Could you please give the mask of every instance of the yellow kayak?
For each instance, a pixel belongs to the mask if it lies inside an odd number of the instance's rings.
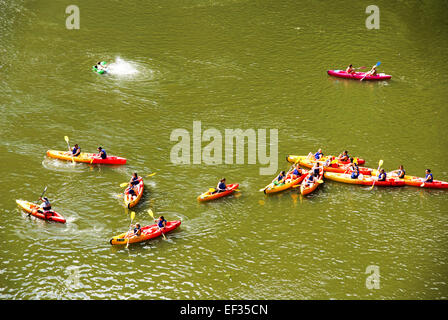
[[[113,156],[108,156],[104,159],[98,156],[98,154],[88,153],[82,153],[78,156],[72,156],[72,153],[68,151],[48,150],[47,152],[47,156],[53,158],[61,160],[78,162],[81,163],[98,164],[102,164],[121,165],[126,164],[126,159],[121,157]]]

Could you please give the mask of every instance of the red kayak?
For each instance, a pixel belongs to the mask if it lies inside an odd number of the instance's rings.
[[[16,200],[16,203],[24,210],[34,216],[41,219],[49,221],[53,221],[62,223],[66,223],[66,219],[60,214],[55,211],[52,210],[48,211],[46,215],[42,212],[40,207],[37,205],[33,203],[27,201],[21,200]]]
[[[384,186],[395,187],[404,186],[405,182],[403,180],[396,178],[398,179],[392,178],[388,178],[387,177],[385,181],[378,181],[378,177],[369,176],[365,176],[365,177],[362,181],[363,183],[361,184],[365,185],[370,186],[374,184],[376,186]]]
[[[123,233],[110,239],[110,245],[123,245],[129,243],[135,243],[149,240],[158,237],[162,235],[162,230],[158,227],[156,223],[152,225],[146,226],[140,229],[142,232],[140,236],[135,236],[133,230]],[[163,230],[164,234],[172,231],[181,225],[181,221],[175,220],[177,221],[171,221],[167,222],[166,226]]]
[[[433,180],[433,182],[424,182],[426,178],[416,177],[418,176],[405,175],[404,179],[399,179],[404,181],[405,185],[419,187],[425,188],[440,189],[448,189],[448,182],[436,180]],[[398,179],[396,170],[389,173],[390,177],[391,176]],[[376,176],[378,174],[376,170],[375,169],[373,173],[372,174]]]
[[[344,70],[329,70],[327,71],[328,75],[341,78],[350,79],[360,80],[364,77],[364,80],[386,80],[391,79],[391,75],[387,75],[383,73],[379,73],[374,76],[364,76],[367,74],[364,72],[360,72],[348,73]]]

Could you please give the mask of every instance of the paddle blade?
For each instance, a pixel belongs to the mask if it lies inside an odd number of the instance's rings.
[[[148,214],[154,219],[155,219],[153,213],[154,212],[150,209],[148,209]]]
[[[43,197],[43,196],[47,190],[47,186],[46,186],[43,191],[41,197]]]
[[[131,211],[131,221],[133,221],[135,217],[135,212],[133,211]]]
[[[209,188],[209,192],[214,192],[216,190],[213,188]]]
[[[156,175],[156,172],[150,174],[148,174],[147,177],[150,177]]]
[[[64,136],[65,141],[68,143],[69,143],[69,140],[68,136]]]
[[[123,182],[125,183],[121,183],[120,186],[122,188],[127,186],[128,184],[128,182]]]
[[[383,160],[380,160],[379,162],[379,166],[380,168],[383,164]]]
[[[379,60],[376,65],[377,66],[379,66],[381,63]]]

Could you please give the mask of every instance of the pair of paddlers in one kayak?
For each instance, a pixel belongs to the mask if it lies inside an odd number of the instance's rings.
[[[79,144],[75,144],[73,148],[69,148],[69,151],[73,157],[76,157],[81,155],[81,148],[77,145]],[[103,158],[101,159],[106,159],[107,157],[106,149],[105,151],[102,147],[98,147],[97,149],[99,153],[98,152],[98,157]]]
[[[163,232],[166,227],[167,221],[164,217],[165,216],[161,216],[157,219],[154,219],[155,223],[156,222],[158,229],[162,231]],[[140,223],[137,222],[136,224],[131,226],[132,229],[133,227],[133,236],[140,236],[142,232],[141,226]]]
[[[375,64],[371,69],[371,70],[364,74],[367,76],[375,76],[377,73],[377,64]],[[351,63],[347,68],[345,73],[352,74],[356,72],[355,69]]]

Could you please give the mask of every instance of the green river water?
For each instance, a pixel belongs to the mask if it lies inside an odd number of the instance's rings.
[[[322,147],[324,153],[337,155],[344,150],[366,159],[366,166],[376,167],[381,158],[387,171],[403,164],[408,174],[423,176],[425,168],[431,168],[436,179],[448,181],[448,130],[446,54],[448,47],[447,1],[374,1],[380,10],[380,30],[365,28],[367,1],[267,1],[217,0],[99,1],[24,1],[0,0],[0,164],[1,206],[0,299],[446,299],[448,295],[448,191],[410,187],[373,189],[327,181],[313,194],[302,198],[296,189],[268,197],[258,190],[270,182],[275,174],[260,175],[261,162],[236,164],[175,164],[169,155],[176,142],[169,139],[174,129],[185,129],[193,136],[193,121],[200,121],[203,131],[215,127],[224,137],[225,129],[278,129],[278,141],[278,170],[287,170],[286,154],[303,155]],[[124,248],[111,247],[108,239],[128,229],[130,221],[117,195],[134,170],[143,176],[155,171],[156,175],[146,180],[144,197],[134,209],[138,221],[144,225],[151,223],[148,208],[170,220],[182,219],[180,228],[162,238]],[[65,135],[87,152],[94,152],[100,144],[111,154],[126,157],[129,164],[119,167],[77,165],[45,157],[47,149],[66,150]],[[66,225],[30,218],[17,207],[15,199],[36,201],[46,185],[54,209],[67,217]],[[369,67],[381,60],[380,71],[392,75],[391,81],[363,82],[330,78],[325,70],[345,68],[349,64]],[[228,183],[240,182],[240,193],[215,202],[198,203],[196,197],[225,176]],[[80,9],[80,29],[67,30],[65,8],[73,3]],[[378,289],[368,289],[366,283],[368,266],[378,266],[381,281]],[[102,76],[91,72],[91,66],[101,59],[115,65],[114,73]]]

